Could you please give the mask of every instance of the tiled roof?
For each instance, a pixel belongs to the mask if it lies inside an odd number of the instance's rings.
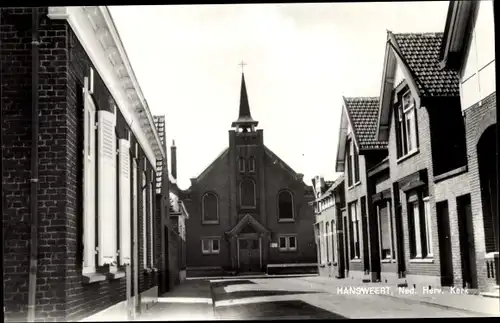
[[[449,70],[444,70],[439,67],[439,56],[443,35],[443,33],[401,33],[397,34],[393,34],[401,54],[405,62],[412,73],[422,96],[459,96],[459,76],[455,71]]]
[[[376,139],[376,134],[378,123],[379,97],[352,97],[350,98],[345,98],[346,109],[349,114],[355,136],[361,149],[383,149],[387,148],[387,141],[380,141]]]

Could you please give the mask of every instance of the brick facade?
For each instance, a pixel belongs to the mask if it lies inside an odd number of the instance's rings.
[[[36,297],[36,318],[43,321],[76,320],[89,316],[125,300],[125,277],[86,284],[82,274],[82,240],[83,194],[82,190],[83,112],[83,101],[81,90],[90,67],[95,68],[72,29],[65,20],[52,20],[47,18],[47,9],[40,9],[40,41],[39,50],[40,60],[38,96],[40,116],[38,213],[39,217],[37,290]],[[2,175],[6,203],[4,217],[4,276],[5,314],[6,320],[25,320],[28,291],[30,218],[31,100],[31,8],[19,9],[1,9],[2,14],[0,28],[2,59],[2,133],[4,146],[2,150],[4,168]],[[97,71],[94,76],[94,97],[97,109],[113,111],[114,100]],[[145,275],[142,269],[140,275],[140,293],[158,285],[158,272]],[[117,120],[116,131],[119,139],[129,127],[120,112],[116,108]],[[148,174],[156,167],[140,162],[139,171],[146,169]],[[142,194],[139,194],[139,224],[142,220]],[[157,255],[161,254],[161,242],[155,241]],[[158,236],[160,216],[155,212],[157,222],[156,231]],[[139,144],[139,158],[145,157]],[[131,130],[132,147],[136,140]],[[140,240],[139,251],[144,242]],[[159,260],[157,267],[163,269]],[[101,272],[107,268],[97,268]]]

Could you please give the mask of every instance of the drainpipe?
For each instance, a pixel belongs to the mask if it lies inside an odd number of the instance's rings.
[[[30,199],[31,205],[31,232],[30,255],[29,287],[28,302],[28,314],[27,320],[32,323],[35,319],[36,292],[37,272],[38,244],[38,201],[37,197],[38,183],[38,147],[39,119],[38,96],[39,51],[38,44],[39,46],[38,13],[38,7],[32,8],[32,128],[31,172],[31,195]]]

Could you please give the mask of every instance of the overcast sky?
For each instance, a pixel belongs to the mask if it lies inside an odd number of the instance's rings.
[[[198,176],[228,145],[228,131],[238,115],[241,75],[240,60],[246,62],[245,75],[252,116],[264,131],[264,143],[293,168],[304,175],[306,183],[317,174],[333,180],[341,109],[341,96],[379,96],[387,29],[396,32],[443,32],[449,1],[419,2],[283,4],[126,6],[109,7],[136,75],[153,114],[165,114],[169,158],[172,139],[176,142],[179,186],[184,189],[189,187],[189,178]]]

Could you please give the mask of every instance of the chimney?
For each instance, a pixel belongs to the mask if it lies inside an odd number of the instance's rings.
[[[177,168],[176,153],[176,149],[175,142],[173,139],[171,149],[171,174],[174,179],[177,179]]]

